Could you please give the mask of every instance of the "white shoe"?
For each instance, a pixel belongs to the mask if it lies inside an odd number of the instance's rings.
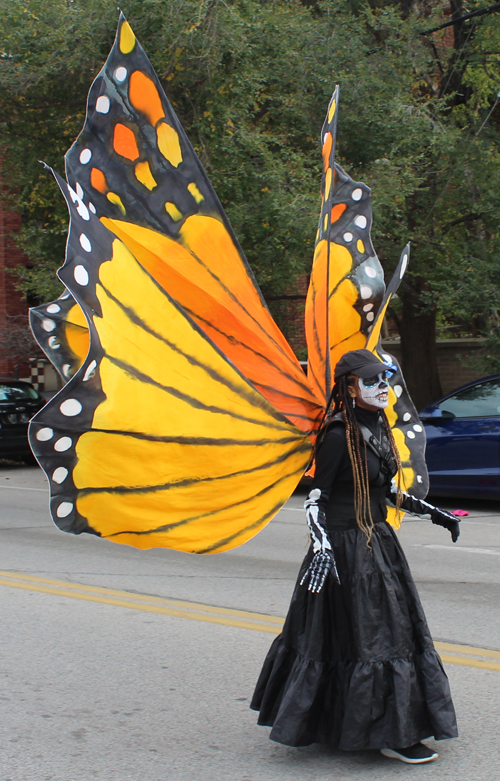
[[[394,749],[384,748],[379,751],[386,757],[398,759],[403,762],[409,764],[423,764],[434,760],[438,758],[439,754],[422,743],[418,743],[406,748]]]

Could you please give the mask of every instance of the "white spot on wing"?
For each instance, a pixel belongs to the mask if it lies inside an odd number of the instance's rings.
[[[53,303],[55,304],[50,304],[46,309],[47,313],[51,314],[55,314],[59,312],[60,312],[61,307],[57,304]]]
[[[64,452],[69,449],[72,445],[72,439],[66,436],[61,438],[54,443],[54,449],[58,452]]]
[[[72,399],[67,399],[60,404],[60,410],[63,415],[71,417],[79,414],[82,410],[82,404],[76,399],[70,398]]]
[[[377,273],[375,269],[374,268],[370,266],[366,266],[365,268],[365,272],[367,276],[371,278],[375,278]]]
[[[109,110],[110,106],[110,101],[108,97],[102,94],[97,100],[96,105],[96,111],[103,114],[107,114]]]
[[[97,363],[94,359],[89,365],[86,370],[83,379],[83,381],[88,381],[91,377],[96,369]]]
[[[50,440],[53,436],[54,434],[53,429],[46,427],[39,430],[36,435],[36,439],[39,441],[46,441]]]
[[[45,331],[50,332],[54,330],[56,326],[56,324],[53,320],[49,319],[43,319],[42,322],[42,326]]]
[[[90,241],[86,235],[86,234],[82,233],[79,238],[80,244],[84,250],[88,253],[90,253],[92,249],[92,246]]]
[[[56,511],[57,517],[62,518],[66,517],[72,512],[73,508],[73,503],[69,502],[62,502],[58,507]]]
[[[89,281],[89,276],[87,271],[83,265],[77,265],[74,269],[74,277],[77,283],[82,286],[86,286]]]
[[[362,299],[367,299],[371,297],[373,293],[373,292],[371,287],[367,285],[361,285],[360,290],[360,294]]]
[[[52,475],[52,479],[55,483],[60,484],[65,480],[68,474],[68,470],[63,467],[57,467],[54,471]]]
[[[354,221],[355,225],[360,228],[362,229],[366,228],[367,224],[367,218],[363,215],[357,215]]]
[[[361,188],[357,188],[352,192],[352,196],[351,196],[354,201],[358,201],[361,199],[362,195],[362,190]]]
[[[115,69],[114,76],[115,80],[120,83],[123,83],[127,77],[127,70],[125,67],[121,66]]]
[[[79,200],[77,204],[77,211],[80,217],[86,221],[90,220],[90,216],[89,211],[86,206],[83,202],[82,200]]]
[[[92,153],[90,149],[86,148],[81,151],[79,158],[80,162],[82,165],[88,164],[92,156]]]

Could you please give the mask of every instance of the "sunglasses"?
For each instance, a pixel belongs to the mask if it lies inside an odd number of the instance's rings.
[[[361,378],[363,384],[365,388],[373,388],[381,382],[388,382],[392,374],[391,372],[385,371],[381,373],[368,378]]]

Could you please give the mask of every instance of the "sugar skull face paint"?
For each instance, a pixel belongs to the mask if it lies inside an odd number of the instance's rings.
[[[375,408],[382,409],[388,407],[388,399],[389,385],[387,380],[389,375],[386,371],[369,378],[357,378],[359,394],[360,398],[368,405]]]

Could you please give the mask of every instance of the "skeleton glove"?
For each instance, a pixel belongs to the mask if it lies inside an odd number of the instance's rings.
[[[453,514],[438,508],[434,508],[430,512],[432,523],[439,525],[447,529],[451,534],[452,540],[455,544],[460,534],[460,520]]]
[[[325,527],[325,517],[324,510],[317,505],[321,494],[320,489],[312,489],[304,505],[306,512],[306,517],[310,532],[314,555],[310,564],[300,582],[302,586],[309,578],[308,590],[317,594],[322,588],[330,570],[335,578],[336,582],[340,585],[340,580],[333,552]]]
[[[433,524],[439,525],[445,528],[450,532],[453,542],[456,542],[460,534],[460,520],[453,513],[440,509],[425,501],[417,498],[402,491],[403,497],[401,508],[407,512],[422,515],[429,515]],[[396,498],[397,489],[394,479],[392,482],[390,499],[395,506]]]

